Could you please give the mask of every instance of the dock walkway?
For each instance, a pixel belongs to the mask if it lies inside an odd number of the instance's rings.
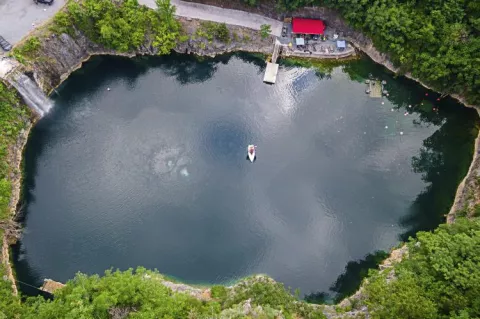
[[[264,80],[262,80],[266,83],[273,84],[276,82],[276,78],[278,73],[279,66],[276,62],[280,53],[281,47],[282,46],[278,39],[275,39],[273,52],[272,54],[272,58],[270,62],[267,62],[267,66],[265,71]]]

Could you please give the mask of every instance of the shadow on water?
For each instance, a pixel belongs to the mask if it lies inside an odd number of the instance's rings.
[[[445,221],[445,216],[453,203],[457,187],[467,172],[473,155],[473,145],[479,129],[479,120],[477,112],[473,109],[458,111],[465,106],[450,98],[443,98],[438,94],[424,88],[405,78],[395,78],[393,74],[385,72],[385,69],[369,60],[348,62],[343,68],[344,72],[348,74],[351,80],[363,82],[371,76],[378,79],[387,81],[386,87],[389,93],[388,100],[394,104],[396,108],[408,113],[418,115],[419,120],[413,120],[415,125],[422,126],[440,126],[430,137],[424,140],[418,156],[413,156],[411,160],[413,171],[422,175],[422,179],[427,185],[423,191],[413,201],[406,215],[398,223],[406,230],[398,236],[400,241],[407,241],[409,237],[414,237],[418,231],[431,231]],[[366,255],[362,260],[351,261],[346,265],[344,273],[339,276],[328,292],[314,292],[306,295],[305,300],[315,303],[325,303],[338,302],[356,291],[367,274],[369,269],[375,269],[389,254],[383,251],[379,251]]]
[[[259,68],[259,73],[263,73],[266,67],[264,60],[258,56],[247,53],[227,54],[211,58],[198,57],[190,55],[173,54],[166,56],[151,57],[145,56],[141,56],[133,58],[110,56],[94,56],[79,69],[72,74],[68,81],[68,86],[75,90],[68,90],[68,94],[61,94],[66,85],[62,84],[59,89],[61,97],[53,95],[54,100],[74,101],[94,91],[98,87],[115,77],[127,81],[129,90],[135,89],[136,81],[143,75],[155,68],[160,68],[167,74],[174,77],[179,83],[183,85],[203,82],[211,79],[217,70],[218,64],[228,64],[233,56],[245,62],[255,65]],[[88,79],[90,81],[84,81],[84,75],[93,73],[94,72],[99,75]]]
[[[424,191],[420,193],[412,204],[407,215],[401,219],[400,224],[406,229],[404,233],[400,235],[400,240],[404,241],[419,231],[427,231],[432,230],[445,220],[444,214],[448,213],[454,199],[456,189],[468,170],[473,154],[473,144],[478,132],[479,119],[476,110],[466,108],[451,98],[442,98],[439,94],[424,88],[405,78],[395,78],[393,74],[385,72],[384,68],[374,64],[371,60],[349,63],[345,65],[344,70],[352,80],[362,82],[370,76],[387,81],[386,88],[389,93],[388,100],[394,104],[397,109],[402,109],[406,112],[418,115],[419,120],[413,120],[414,124],[420,126],[438,126],[437,130],[429,137],[424,140],[418,156],[412,156],[412,170],[417,173],[422,174],[422,180],[428,184]]]

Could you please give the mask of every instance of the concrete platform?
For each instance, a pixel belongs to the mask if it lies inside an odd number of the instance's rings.
[[[382,86],[381,81],[375,80],[373,80],[369,82],[369,92],[370,97],[375,98],[381,98],[382,96]]]
[[[41,290],[51,294],[55,294],[53,293],[58,289],[65,287],[66,286],[62,283],[54,281],[50,279],[44,279],[44,283],[40,289]]]
[[[276,81],[277,76],[278,72],[279,66],[277,63],[273,63],[267,62],[267,66],[265,72],[264,79],[263,81],[267,83],[274,84]]]

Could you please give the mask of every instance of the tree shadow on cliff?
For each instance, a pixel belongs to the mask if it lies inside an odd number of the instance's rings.
[[[434,229],[441,223],[445,221],[445,216],[453,203],[457,187],[467,172],[473,155],[473,144],[478,132],[478,116],[473,109],[462,109],[461,105],[450,101],[450,105],[440,106],[444,111],[450,113],[442,126],[424,141],[419,155],[412,158],[412,169],[417,173],[422,174],[422,180],[428,184],[424,191],[418,195],[410,207],[408,215],[401,219],[401,225],[408,229],[400,236],[403,241],[407,240],[409,236],[414,236],[417,231]]]
[[[359,288],[364,278],[366,278],[370,269],[377,269],[381,262],[388,257],[388,253],[380,250],[367,255],[362,259],[348,262],[343,273],[339,276],[329,289],[329,292],[315,292],[305,295],[304,300],[311,303],[321,304],[338,303],[343,299],[355,293]]]
[[[389,96],[383,97],[393,104],[395,108],[415,115],[412,120],[414,125],[425,127],[439,127],[432,135],[423,141],[419,154],[412,157],[412,171],[422,175],[422,179],[427,185],[411,205],[406,216],[400,220],[400,225],[406,229],[400,237],[404,242],[410,236],[414,236],[417,231],[424,230],[432,230],[445,220],[444,217],[453,202],[457,186],[467,171],[473,154],[473,143],[477,134],[478,116],[474,110],[467,109],[451,98],[444,98],[439,94],[424,88],[417,83],[404,77],[396,76],[367,58],[345,64],[343,70],[354,81],[363,82],[370,77],[385,81]]]

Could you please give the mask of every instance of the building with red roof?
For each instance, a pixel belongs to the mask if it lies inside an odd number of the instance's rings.
[[[321,20],[310,19],[298,18],[293,18],[292,21],[292,33],[295,34],[302,34],[319,35],[323,35],[325,29],[325,25],[323,21]]]

